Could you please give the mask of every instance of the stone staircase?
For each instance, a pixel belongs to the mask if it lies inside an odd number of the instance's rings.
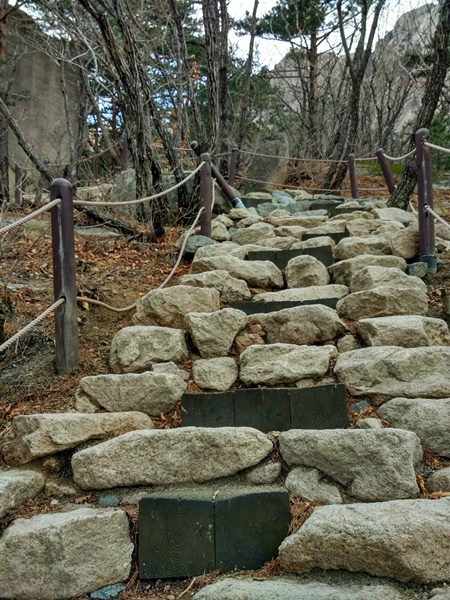
[[[44,492],[59,510],[11,522],[0,536],[0,597],[32,600],[70,598],[93,592],[92,597],[118,597],[130,573],[133,549],[125,506],[140,504],[138,559],[141,579],[194,576],[210,570],[256,569],[278,554],[283,575],[255,581],[249,574],[223,578],[195,593],[194,599],[392,600],[450,598],[445,585],[450,577],[450,470],[424,460],[423,446],[438,457],[450,458],[450,334],[445,321],[427,317],[426,270],[417,260],[418,230],[415,216],[375,201],[350,201],[328,197],[301,199],[277,193],[277,204],[250,197],[246,201],[249,211],[234,209],[213,219],[212,240],[191,239],[187,250],[194,254],[190,274],[181,278],[178,286],[148,292],[138,303],[133,326],[122,328],[111,341],[110,374],[81,379],[72,411],[62,414],[39,414],[15,417],[2,442],[2,454],[9,468],[0,472],[0,516],[8,515],[23,502]],[[294,511],[298,500],[316,507],[297,531],[289,529],[289,498]],[[163,414],[174,427],[157,429],[151,419]],[[438,230],[440,248],[448,245],[446,230]],[[81,506],[73,501],[85,497]]]

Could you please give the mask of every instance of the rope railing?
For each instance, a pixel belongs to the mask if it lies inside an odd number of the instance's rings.
[[[0,235],[3,235],[16,228],[22,225],[36,217],[38,215],[49,210],[53,207],[61,203],[61,199],[59,198],[46,204],[42,207],[33,212],[26,216],[8,225],[1,229],[0,230]]]
[[[331,163],[342,164],[347,162],[344,160],[322,159],[312,159],[297,157],[283,156],[258,153],[246,150],[239,150],[240,154],[248,155],[267,158],[272,158],[282,160],[288,160],[305,162],[316,163],[322,163],[333,164]]]
[[[153,200],[168,194],[174,191],[183,185],[200,171],[204,164],[202,161],[193,171],[180,182],[168,189],[150,196],[139,199],[120,202],[94,201],[96,202],[78,200],[73,202],[73,206],[106,206],[110,207],[127,206],[140,204],[144,202]]]
[[[437,145],[428,142],[424,142],[424,146],[446,153],[450,154],[450,149]]]
[[[402,156],[398,157],[392,157],[383,152],[384,157],[389,160],[392,161],[401,161],[415,154],[416,150],[414,149]]]
[[[0,352],[3,352],[11,346],[22,337],[36,326],[65,302],[65,298],[61,298],[53,304],[36,318],[15,334],[0,346]]]
[[[450,229],[450,224],[445,221],[442,217],[431,208],[427,205],[425,205],[424,208],[425,211],[430,214],[437,220],[443,224],[446,228]]]

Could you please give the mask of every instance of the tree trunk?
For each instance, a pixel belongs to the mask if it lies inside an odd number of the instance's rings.
[[[433,39],[434,60],[432,68],[427,78],[425,91],[412,135],[409,148],[413,150],[415,134],[418,129],[425,128],[429,129],[442,92],[449,64],[449,55],[448,46],[450,38],[450,0],[443,0],[440,5],[438,21]],[[400,182],[388,202],[388,206],[406,209],[417,182],[417,172],[415,158],[410,156],[405,163]]]
[[[0,204],[9,204],[9,161],[8,138],[8,124],[6,119],[2,112],[0,112]],[[2,102],[6,104],[6,64],[5,49],[6,39],[7,19],[9,12],[7,4],[7,0],[0,0],[0,97]]]

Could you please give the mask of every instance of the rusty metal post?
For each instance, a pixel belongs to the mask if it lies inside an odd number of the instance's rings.
[[[236,171],[237,165],[238,147],[237,144],[233,143],[231,153],[228,181],[229,185],[233,187],[234,185]]]
[[[437,269],[437,261],[435,247],[434,217],[427,211],[427,207],[433,208],[433,193],[432,182],[431,153],[430,148],[424,145],[424,142],[430,140],[430,133],[428,129],[422,128],[415,133],[416,152],[417,176],[418,208],[419,230],[419,251],[420,261],[427,263],[429,273],[436,273]]]
[[[382,148],[379,148],[376,153],[377,155],[378,161],[382,171],[388,190],[391,195],[394,191],[396,186],[395,185],[392,173],[387,159]]]
[[[55,312],[56,369],[58,374],[69,373],[78,369],[79,365],[78,323],[77,314],[76,285],[76,275],[74,241],[73,202],[72,186],[67,180],[60,178],[54,180],[51,185],[50,200],[61,198],[61,203],[51,208],[52,244],[54,295],[55,301],[65,297],[65,303],[58,307]]]
[[[233,190],[223,177],[215,166],[215,165],[211,163],[211,172],[212,176],[216,181],[223,193],[230,202],[234,208],[246,209],[244,204],[236,195]],[[191,147],[197,155],[200,156],[200,149],[198,144],[195,140],[191,143]]]
[[[205,209],[202,213],[200,219],[200,231],[201,235],[211,238],[212,201],[212,187],[211,166],[210,155],[204,152],[200,157],[200,161],[205,163],[202,167],[200,173],[200,188],[201,204]]]
[[[352,198],[359,198],[358,192],[358,188],[356,171],[356,167],[355,158],[354,154],[348,154],[348,165],[350,182],[351,188],[351,192]]]
[[[121,171],[128,169],[129,159],[129,150],[127,134],[125,133],[124,132],[122,140],[121,161]]]
[[[23,177],[22,170],[16,162],[14,171],[15,175],[15,206],[21,206],[23,201],[22,186]]]

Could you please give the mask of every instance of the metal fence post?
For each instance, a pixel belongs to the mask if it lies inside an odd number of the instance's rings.
[[[422,128],[415,133],[416,152],[417,176],[418,208],[419,230],[419,255],[421,261],[427,263],[429,273],[436,273],[437,269],[437,260],[435,250],[435,242],[434,217],[427,210],[428,207],[433,208],[433,198],[431,156],[430,148],[424,145],[423,141],[429,141],[430,137],[430,133],[428,129]]]
[[[352,198],[359,198],[358,192],[358,188],[356,171],[356,167],[355,158],[354,154],[348,154],[348,164],[349,174],[351,189]]]
[[[52,242],[54,294],[55,301],[65,297],[65,302],[55,310],[55,318],[56,368],[57,373],[69,373],[78,369],[79,363],[78,322],[77,318],[76,277],[74,241],[73,206],[72,186],[67,180],[60,178],[54,180],[51,185],[50,200],[61,198],[61,203],[51,208]]]
[[[207,152],[200,155],[200,161],[205,163],[202,167],[200,173],[200,188],[201,204],[206,210],[203,211],[200,218],[200,234],[207,237],[211,237],[212,202],[212,188],[211,165],[210,156]]]
[[[233,187],[234,185],[236,170],[237,166],[238,146],[234,143],[232,146],[230,163],[228,181],[229,185]]]
[[[376,153],[378,160],[380,166],[389,192],[391,195],[395,189],[395,185],[392,173],[387,159],[382,148],[379,148]]]

